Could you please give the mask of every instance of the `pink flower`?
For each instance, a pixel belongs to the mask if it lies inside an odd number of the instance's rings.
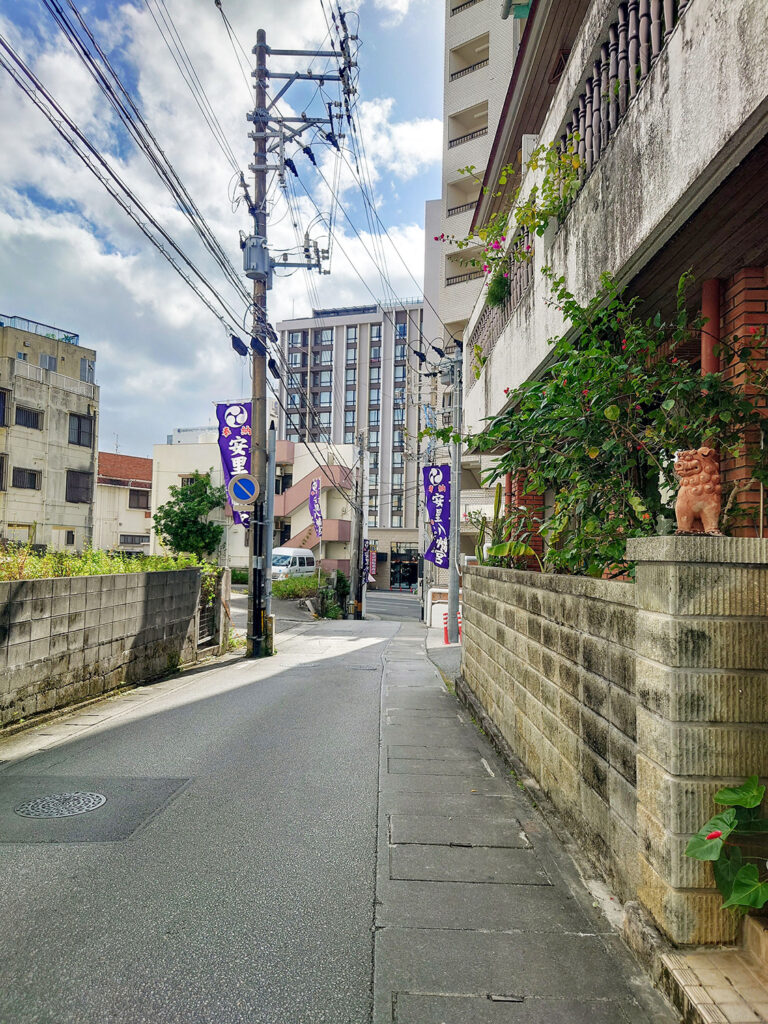
[[[508,396],[511,388],[507,387],[504,390],[504,394]]]
[[[673,357],[671,360],[672,365],[673,364],[677,364],[678,363],[678,359],[677,357]]]
[[[706,836],[706,839],[709,840],[721,838],[723,834],[721,830],[714,830]]]
[[[489,267],[487,264],[483,264],[482,270],[487,273],[489,272]]]
[[[500,239],[503,243],[506,239],[506,236],[501,236],[501,239]]]
[[[510,275],[506,272],[504,272],[503,276],[505,277],[503,278],[508,278],[509,276]]]
[[[750,327],[749,328],[749,333],[753,335],[757,333],[758,329],[756,326],[752,326]]]
[[[439,236],[434,236],[434,240],[439,240]]]

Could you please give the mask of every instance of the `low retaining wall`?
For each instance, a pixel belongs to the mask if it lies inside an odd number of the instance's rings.
[[[104,693],[123,684],[147,682],[197,658],[200,589],[200,571],[194,568],[174,571],[0,582],[0,726]],[[218,639],[220,649],[223,617],[219,614]]]
[[[470,566],[464,575],[462,683],[479,703],[503,742],[527,766],[581,843],[607,874],[623,899],[639,899],[670,938],[682,944],[733,940],[739,922],[721,910],[709,865],[684,857],[685,844],[713,811],[712,796],[718,787],[755,773],[768,777],[768,542],[741,538],[663,537],[630,540],[629,555],[638,565],[635,585]]]

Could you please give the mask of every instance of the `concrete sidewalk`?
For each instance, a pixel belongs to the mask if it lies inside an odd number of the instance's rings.
[[[423,627],[404,623],[385,653],[382,700],[374,966],[374,1024],[636,1024],[670,1024],[678,1020],[639,969],[581,881],[573,861],[445,685],[426,655]]]

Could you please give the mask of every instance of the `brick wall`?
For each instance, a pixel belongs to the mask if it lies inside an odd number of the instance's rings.
[[[466,570],[463,601],[464,641],[460,690],[474,704],[490,732],[528,767],[577,838],[612,882],[621,898],[639,900],[671,940],[680,943],[729,942],[736,938],[739,919],[722,911],[709,866],[685,857],[685,844],[713,812],[712,796],[717,789],[755,773],[768,782],[768,541],[751,538],[673,536],[629,540],[627,556],[638,564],[635,584],[475,567]]]
[[[198,568],[176,571],[0,582],[0,726],[92,697],[126,683],[145,682],[196,658],[200,574]]]

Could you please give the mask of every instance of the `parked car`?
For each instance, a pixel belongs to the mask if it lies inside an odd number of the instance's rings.
[[[310,550],[283,547],[273,548],[271,577],[274,581],[295,576],[313,576],[317,570],[317,566],[314,556]]]

